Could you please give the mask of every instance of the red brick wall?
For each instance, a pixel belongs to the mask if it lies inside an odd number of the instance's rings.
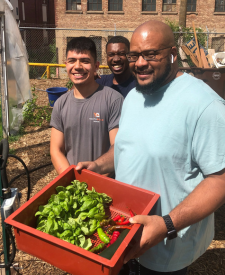
[[[87,0],[81,0],[82,9],[82,13],[78,13],[75,11],[66,11],[66,0],[55,0],[55,12],[56,28],[72,28],[103,29],[114,29],[115,23],[117,29],[132,30],[144,22],[152,19],[159,20],[164,22],[168,19],[169,20],[178,22],[179,18],[179,10],[180,0],[177,0],[176,13],[162,12],[162,0],[156,0],[156,12],[142,13],[142,0],[123,0],[123,13],[112,13],[108,12],[108,0],[102,0],[102,13],[91,13],[87,12]],[[196,27],[200,27],[205,30],[207,26],[210,31],[225,31],[225,13],[219,14],[214,13],[215,5],[215,0],[197,0],[196,13],[191,14],[187,14],[187,27],[192,26],[192,21],[194,21]]]

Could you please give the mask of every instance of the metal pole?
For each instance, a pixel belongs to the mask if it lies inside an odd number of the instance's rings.
[[[209,37],[209,31],[206,25],[207,33],[207,51],[208,51]]]
[[[8,98],[8,94],[7,75],[7,71],[6,67],[7,63],[6,58],[6,51],[5,32],[5,17],[4,13],[0,13],[1,23],[1,53],[2,73],[2,79],[3,85],[1,85],[1,89],[2,107],[2,118],[3,138],[5,138],[9,136],[9,115]]]
[[[2,232],[3,244],[4,256],[4,260],[5,264],[7,264],[9,259],[8,257],[9,253],[9,241],[8,234],[7,234],[4,221],[2,219]],[[2,183],[1,176],[1,172],[0,175],[0,201],[2,206],[3,200]],[[5,269],[5,273],[6,275],[10,275],[10,267],[7,267],[2,269]]]

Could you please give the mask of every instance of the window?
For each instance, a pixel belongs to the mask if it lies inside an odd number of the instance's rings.
[[[88,10],[91,11],[102,11],[102,0],[88,0]]]
[[[108,3],[108,10],[111,11],[122,11],[122,0],[109,0]]]
[[[225,12],[225,0],[216,0],[215,3],[215,12]]]
[[[156,0],[143,0],[142,5],[142,10],[145,11],[156,11]]]
[[[196,0],[187,0],[187,12],[196,12]]]
[[[225,38],[223,37],[213,37],[212,40],[212,44],[211,48],[216,50],[214,51],[216,52],[223,52],[225,47],[224,48],[225,42]]]
[[[164,13],[166,11],[171,12],[175,12],[176,10],[176,0],[163,0],[163,9]]]
[[[81,0],[68,0],[66,1],[67,5],[67,10],[81,10]]]
[[[46,4],[42,4],[42,14],[43,22],[47,22],[47,5]]]
[[[25,6],[23,1],[22,3],[22,18],[24,22],[25,20]]]

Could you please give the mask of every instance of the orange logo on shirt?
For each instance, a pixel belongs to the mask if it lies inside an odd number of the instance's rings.
[[[94,116],[99,118],[100,116],[100,114],[98,113],[94,113]]]

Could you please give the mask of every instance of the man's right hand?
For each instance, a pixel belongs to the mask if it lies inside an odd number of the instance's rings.
[[[75,169],[78,170],[86,169],[100,174],[101,170],[100,172],[100,168],[95,161],[87,161],[85,162],[80,162],[77,164]]]

